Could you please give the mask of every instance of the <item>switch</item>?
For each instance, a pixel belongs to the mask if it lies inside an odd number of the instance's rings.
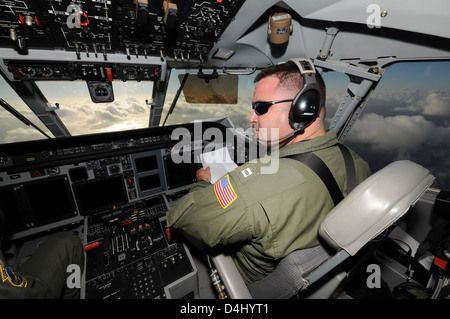
[[[107,80],[110,82],[114,81],[113,80],[112,68],[108,67],[106,69],[105,67],[107,78]]]
[[[128,178],[126,179],[128,188],[133,188],[134,186],[134,182],[133,178]]]
[[[91,250],[100,246],[100,242],[98,241],[91,243],[84,246],[84,249],[87,253],[87,251]]]

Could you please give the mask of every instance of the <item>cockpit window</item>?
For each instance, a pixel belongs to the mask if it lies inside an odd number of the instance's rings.
[[[6,82],[3,77],[0,76],[0,144],[42,139],[46,139],[49,137],[53,137],[52,133],[48,130],[31,110]],[[17,117],[12,114],[19,114]],[[20,120],[18,117],[22,118],[24,120]]]
[[[450,113],[450,62],[417,62],[415,63],[398,63],[389,67],[360,117],[346,138],[345,143],[360,153],[370,164],[372,171],[376,171],[394,161],[406,159],[417,163],[427,168],[436,178],[436,188],[450,189]]]
[[[348,76],[342,73],[332,71],[324,72],[323,71],[322,76],[326,86],[326,98],[325,100],[326,110],[325,127],[329,127],[340,104],[346,93],[346,89],[348,85],[349,81]]]
[[[114,101],[109,103],[92,103],[86,82],[82,81],[47,81],[45,82],[37,82],[37,84],[52,106],[59,105],[59,109],[55,111],[61,119],[72,135],[78,135],[105,132],[128,130],[148,127],[149,123],[150,109],[150,103],[152,95],[153,82],[117,81],[113,82]]]
[[[228,118],[235,128],[241,128],[245,130],[250,127],[248,122],[248,118],[252,110],[251,105],[255,83],[253,82],[257,72],[246,75],[221,75],[216,79],[211,79],[207,81],[197,78],[198,70],[191,70],[185,88],[180,93],[177,101],[175,98],[182,82],[186,71],[174,69],[171,74],[160,125],[168,125],[186,123],[196,120],[211,120],[220,121],[224,118]],[[171,114],[168,114],[174,102],[175,99],[176,102]],[[203,95],[203,100],[197,98]],[[196,94],[186,95],[188,92]]]

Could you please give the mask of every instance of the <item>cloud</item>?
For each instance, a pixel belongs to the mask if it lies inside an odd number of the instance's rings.
[[[135,129],[139,128],[148,127],[150,112],[150,106],[145,104],[145,97],[131,96],[119,99],[116,95],[116,100],[111,103],[93,103],[88,99],[77,100],[73,98],[62,99],[59,103],[61,107],[55,111],[72,135],[77,135]],[[251,97],[247,97],[242,104],[187,104],[181,97],[166,125],[184,123],[197,119],[214,118],[228,116],[236,127],[249,128],[248,119],[251,109]],[[43,138],[43,135],[31,128],[26,127],[13,118],[4,110],[0,115],[1,122],[5,123],[1,129],[1,142],[5,143]],[[33,113],[27,107],[20,110],[26,117],[32,118]],[[169,95],[166,99],[166,108],[170,107],[172,99]],[[166,113],[164,111],[162,120],[163,122]],[[45,126],[43,129],[48,132]]]
[[[374,150],[381,151],[389,151],[393,149],[401,150],[417,150],[426,145],[431,146],[450,146],[450,127],[444,127],[438,126],[421,115],[409,116],[405,115],[389,116],[385,116],[373,113],[362,116],[356,123],[348,139],[354,142],[363,143]]]
[[[47,137],[31,126],[26,125],[21,121],[16,118],[8,112],[2,108],[0,108],[0,143],[11,143],[19,141],[33,140],[40,139],[46,139]],[[14,105],[13,107],[25,117],[47,134],[51,137],[51,134],[48,129],[44,126],[29,108],[26,108],[20,105]]]
[[[72,135],[77,135],[102,132],[108,132],[120,130],[126,130],[138,128],[147,127],[149,120],[149,107],[144,106],[145,104],[144,100],[141,102],[137,99],[133,97],[127,97],[122,99],[117,99],[111,103],[99,103],[95,104],[87,101],[78,104],[69,102],[61,103],[60,109],[56,111]]]
[[[145,102],[140,104],[135,98],[124,98],[111,103],[103,104],[97,104],[87,101],[80,102],[67,100],[60,103],[60,108],[55,111],[69,131],[73,135],[78,135],[103,132],[109,132],[117,130],[124,130],[147,127],[149,120],[149,109],[144,106]],[[46,137],[31,127],[25,125],[11,116],[8,112],[2,111],[0,114],[0,118],[2,125],[0,139],[2,143],[7,143],[46,138]],[[51,134],[40,122],[29,109],[22,112],[24,116],[30,119],[50,135]]]
[[[344,96],[345,90],[344,92],[340,91],[336,91],[328,90],[326,96],[325,107],[326,105],[326,113],[325,126],[328,127],[331,123],[338,108],[341,103]]]
[[[407,98],[403,99],[401,96],[396,99],[402,101],[404,101],[402,106],[394,107],[393,110],[399,112],[412,112],[432,116],[450,116],[450,97],[448,93],[439,91],[431,91],[424,95],[425,94],[417,95],[414,91],[409,94]]]
[[[431,171],[437,178],[437,184],[441,187],[450,185],[450,172],[449,174],[450,162],[449,152],[450,146],[450,126],[441,126],[421,115],[416,115],[412,116],[406,115],[385,116],[373,113],[369,113],[361,116],[355,124],[346,139],[350,147],[356,149],[369,163],[373,171],[375,171],[394,161],[398,160],[407,159],[422,165]]]
[[[424,109],[423,114],[437,116],[450,116],[450,96],[447,94],[443,94],[439,92],[430,92],[428,96],[423,100]]]
[[[32,129],[29,128],[23,125],[21,125],[15,128],[7,129],[5,134],[4,134],[1,142],[4,143],[11,143],[19,141],[27,141],[41,139],[46,139],[46,137],[42,134],[36,130]]]

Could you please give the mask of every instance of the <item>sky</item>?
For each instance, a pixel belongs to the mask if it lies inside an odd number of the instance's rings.
[[[386,72],[376,90],[368,102],[366,107],[346,138],[345,143],[357,152],[368,161],[372,171],[376,171],[393,161],[403,159],[409,159],[418,163],[429,169],[437,178],[436,187],[450,189],[450,62],[426,62],[422,63],[405,63],[392,65]],[[113,103],[92,104],[87,92],[86,83],[82,82],[57,83],[45,82],[41,84],[41,90],[48,96],[51,103],[60,103],[60,109],[56,111],[73,135],[147,127],[149,118],[149,107],[144,101],[151,98],[151,85],[143,83],[114,81],[115,99]],[[228,116],[237,128],[248,128],[248,116],[251,111],[251,102],[254,85],[252,77],[240,79],[238,104],[186,104],[182,93],[173,114],[169,118],[167,124],[183,123],[194,119]],[[24,125],[0,107],[0,144],[23,140],[46,138],[42,134]],[[345,74],[325,73],[324,77],[327,85],[327,124],[330,122],[344,94],[347,83]],[[38,125],[37,119],[2,82],[0,86],[0,96]],[[179,83],[178,78],[174,85],[168,87],[173,91],[166,98],[166,107],[170,106]]]
[[[365,109],[348,136],[346,143],[362,153],[371,166],[372,170],[377,170],[395,160],[409,159],[429,169],[436,178],[436,187],[450,189],[450,62],[431,62],[429,63],[412,63],[393,65],[392,69],[388,69]]]
[[[152,96],[152,87],[151,82],[143,82],[139,83],[130,81],[126,82],[118,81],[114,82],[114,90],[115,100],[111,103],[92,103],[88,91],[86,83],[82,81],[58,82],[49,81],[37,83],[52,106],[58,103],[60,108],[55,111],[62,120],[72,135],[77,135],[102,132],[116,131],[148,127],[150,108],[145,101],[150,101]],[[0,143],[9,143],[24,140],[41,139],[46,137],[18,121],[7,112],[0,108]],[[48,131],[33,113],[11,90],[0,77],[0,96],[18,111],[22,113],[37,126],[48,133]]]

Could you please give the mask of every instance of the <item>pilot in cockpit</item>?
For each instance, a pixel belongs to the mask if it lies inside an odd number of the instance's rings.
[[[212,184],[209,168],[197,171],[197,182],[192,188],[167,214],[168,226],[180,229],[211,247],[219,245],[232,245],[234,261],[246,284],[258,281],[270,274],[275,268],[279,260],[293,251],[318,246],[318,226],[334,205],[330,194],[318,175],[303,163],[291,157],[300,154],[315,154],[329,168],[343,195],[348,194],[346,169],[343,155],[334,131],[324,128],[325,108],[325,83],[309,60],[296,59],[264,69],[257,75],[252,105],[253,109],[249,117],[259,142],[269,147],[272,153],[263,158],[243,164]],[[350,150],[356,173],[356,184],[360,183],[371,174],[368,164],[354,152]],[[276,170],[267,170],[272,161],[278,161]]]
[[[46,237],[44,241],[40,243],[32,255],[19,265],[18,269],[14,269],[10,266],[0,250],[0,299],[76,299],[80,298],[80,285],[70,279],[72,268],[78,267],[78,274],[82,273],[84,265],[84,252],[82,244],[79,238],[73,232],[65,231],[60,231]],[[0,229],[0,237],[3,233]],[[2,213],[0,208],[0,218]]]

